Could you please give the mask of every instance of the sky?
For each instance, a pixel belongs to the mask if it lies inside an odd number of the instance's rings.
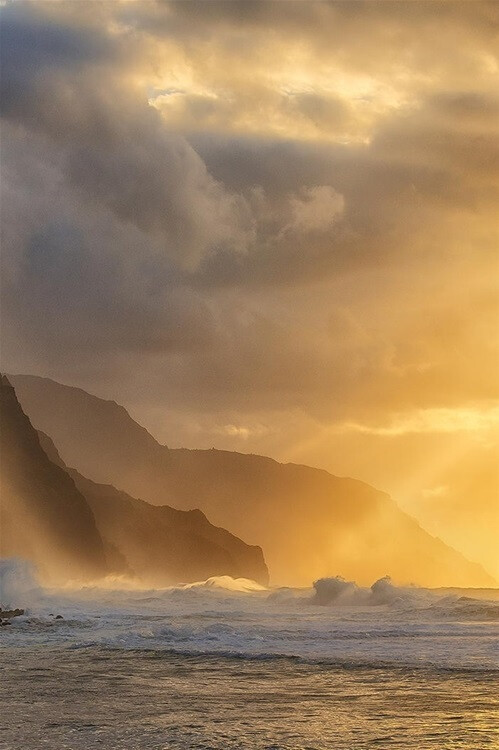
[[[499,6],[496,2],[362,2],[273,1],[197,2],[62,0],[27,2],[1,2],[2,191],[2,367],[9,372],[44,375],[118,401],[159,439],[172,447],[214,447],[273,456],[362,479],[388,492],[427,528],[499,576],[498,388]]]

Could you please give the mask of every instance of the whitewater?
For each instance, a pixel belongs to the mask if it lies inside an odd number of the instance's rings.
[[[308,589],[265,588],[249,580],[224,577],[161,589],[147,589],[125,579],[108,579],[93,585],[49,589],[38,585],[34,570],[20,561],[1,561],[1,605],[25,608],[25,613],[0,629],[0,747],[9,750],[17,747],[86,750],[95,748],[156,750],[198,748],[222,750],[264,748],[276,750],[398,748],[499,748],[498,714],[499,676],[499,590],[448,591],[396,586],[386,577],[365,588],[337,577],[322,579]]]

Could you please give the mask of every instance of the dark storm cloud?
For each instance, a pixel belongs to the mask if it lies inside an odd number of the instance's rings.
[[[282,196],[299,190],[303,185],[330,184],[345,198],[345,208],[340,222],[323,237],[293,238],[293,244],[273,242],[271,254],[263,244],[249,254],[235,258],[220,253],[208,258],[203,267],[204,279],[211,282],[286,283],[320,278],[360,266],[379,265],[406,260],[409,248],[413,256],[446,252],[444,244],[438,251],[441,227],[457,211],[472,212],[477,209],[493,211],[499,197],[499,151],[496,120],[493,115],[498,105],[498,99],[464,94],[450,97],[443,93],[422,101],[414,111],[394,116],[379,126],[368,146],[313,144],[242,138],[225,139],[200,135],[193,136],[193,143],[214,176],[235,190],[242,191],[252,186],[261,188],[276,217],[283,208]],[[440,225],[434,221],[437,210],[442,212]],[[427,234],[428,223],[433,224],[433,237]]]
[[[228,246],[237,250],[247,242],[246,235],[251,229],[244,200],[229,194],[209,176],[202,161],[182,137],[168,134],[161,125],[159,114],[148,106],[143,93],[127,91],[117,75],[115,55],[102,61],[92,56],[92,46],[87,44],[85,33],[80,40],[76,30],[59,29],[59,34],[54,34],[53,23],[28,24],[26,38],[18,31],[25,28],[22,19],[9,12],[17,6],[9,6],[2,23],[5,39],[13,39],[3,50],[3,114],[6,119],[43,135],[57,144],[64,154],[64,176],[69,186],[81,192],[83,200],[107,205],[120,220],[132,223],[140,229],[162,237],[166,255],[175,256],[180,264],[197,263],[200,257],[214,248]],[[30,49],[31,33],[36,34],[38,42]],[[51,44],[54,36],[61,41],[52,49]]]
[[[2,102],[2,115],[8,117],[17,117],[32,120],[33,110],[27,105],[30,99],[37,96],[47,83],[47,79],[63,71],[67,74],[83,67],[116,60],[118,56],[116,48],[107,36],[93,29],[84,29],[68,26],[47,18],[35,3],[21,3],[4,6],[1,10],[0,39],[0,54],[2,74],[0,80],[0,90]]]
[[[63,20],[52,20],[39,11],[43,4],[19,2],[2,7],[2,22],[0,30],[0,37],[2,45],[2,53],[3,76],[8,80],[17,75],[22,80],[24,76],[42,74],[44,69],[62,67],[71,68],[85,64],[97,64],[104,60],[109,60],[116,57],[116,49],[108,35],[96,33],[95,28],[86,29],[65,24]]]
[[[440,279],[452,254],[466,261],[467,246],[479,244],[483,255],[491,243],[486,231],[497,192],[496,99],[490,85],[494,6],[476,3],[471,29],[468,4],[384,3],[98,3],[40,3],[13,3],[2,8],[4,151],[4,302],[8,357],[22,357],[23,369],[49,368],[54,375],[83,358],[103,374],[119,357],[130,356],[154,399],[174,397],[222,409],[240,404],[246,409],[294,404],[317,413],[341,400],[343,412],[371,403],[402,408],[417,394],[421,400],[469,397],[472,375],[448,388],[460,342],[453,340],[447,362],[435,365],[440,347],[424,329],[420,345],[407,348],[405,325],[418,341],[411,310],[404,314],[404,301],[413,285],[420,285],[425,262]],[[298,44],[305,56],[290,85],[276,76],[294,57]],[[390,310],[381,316],[385,296],[400,306],[401,330],[393,330]],[[352,324],[329,326],[336,309],[346,309]],[[381,301],[362,288],[363,275],[377,285]],[[444,23],[440,46],[433,43],[436,23]],[[489,392],[488,368],[484,368],[486,385],[478,384],[476,393]],[[455,62],[448,62],[451,43],[456,47]],[[454,303],[444,299],[439,314]]]
[[[199,296],[182,287],[177,269],[162,253],[162,246],[134,226],[121,223],[111,211],[91,203],[82,205],[80,196],[67,188],[64,180],[59,150],[32,134],[22,134],[8,125],[3,126],[2,212],[3,352],[5,358],[33,353],[40,362],[61,366],[66,362],[84,362],[94,358],[111,361],[119,353],[140,353],[196,351],[209,343],[212,337],[213,320],[209,309]],[[45,159],[39,159],[40,150]]]
[[[64,179],[81,194],[82,200],[104,204],[122,221],[129,222],[163,242],[164,255],[194,274],[193,283],[275,283],[317,278],[363,263],[379,263],[401,245],[394,228],[399,214],[416,225],[425,219],[425,201],[438,194],[440,200],[463,202],[455,173],[458,163],[492,167],[493,134],[477,134],[473,151],[467,148],[465,128],[460,142],[449,128],[422,117],[419,110],[381,123],[370,146],[303,146],[253,142],[250,158],[244,159],[244,143],[233,141],[239,165],[235,165],[228,139],[220,140],[223,158],[212,157],[208,148],[200,150],[203,160],[183,137],[168,133],[157,112],[149,107],[141,91],[128,90],[119,76],[124,58],[111,50],[120,46],[111,38],[107,57],[103,42],[89,42],[90,31],[62,28],[54,32],[55,22],[37,19],[26,26],[27,41],[35,27],[37,40],[32,57],[22,50],[30,44],[6,45],[4,85],[7,90],[5,117],[44,134],[65,150]],[[304,188],[312,188],[326,184],[345,197],[345,210],[335,223],[307,235],[281,231],[289,224],[293,202]],[[320,112],[332,108],[333,116],[343,116],[346,106],[341,100],[326,103],[318,94],[302,93],[291,97],[298,108]],[[18,35],[27,9],[21,4],[21,20],[14,14],[4,20],[4,32],[9,39],[9,21]],[[272,3],[247,9],[247,18],[283,11]],[[165,16],[189,13],[183,6],[174,5]],[[350,12],[325,6],[320,12]],[[233,8],[223,20],[230,25]],[[51,50],[53,36],[60,40]],[[461,119],[466,118],[466,104],[461,112]],[[218,18],[205,9],[210,20]],[[20,75],[25,85],[17,86]],[[468,200],[468,186],[462,186]]]
[[[205,302],[179,283],[179,271],[172,259],[181,250],[186,256],[204,249],[205,237],[219,241],[219,223],[226,221],[223,190],[209,176],[200,160],[184,139],[162,133],[158,114],[149,108],[144,99],[128,96],[114,73],[119,56],[109,34],[105,44],[96,31],[61,25],[39,13],[40,6],[13,5],[2,9],[3,167],[2,171],[4,355],[16,357],[20,339],[24,341],[23,361],[30,350],[40,362],[62,363],[104,355],[112,359],[117,352],[194,351],[211,339],[212,316]]]

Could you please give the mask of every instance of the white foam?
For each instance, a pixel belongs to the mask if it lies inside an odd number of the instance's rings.
[[[238,593],[249,593],[269,590],[253,580],[245,578],[234,578],[227,576],[223,576],[211,577],[204,581],[200,581],[186,584],[175,588],[182,590],[195,589],[216,589]]]
[[[27,642],[63,644],[73,647],[96,645],[108,648],[171,650],[189,653],[209,653],[239,655],[254,658],[287,656],[346,664],[385,663],[400,665],[435,665],[450,668],[497,668],[496,641],[499,604],[494,602],[424,589],[396,586],[387,577],[366,588],[338,577],[322,579],[308,589],[266,589],[251,581],[222,577],[161,589],[141,589],[127,581],[107,581],[105,585],[45,590],[37,585],[31,567],[9,561],[0,567],[9,592],[9,605],[29,607],[28,617],[18,618],[2,634],[2,643],[23,644]],[[63,619],[55,620],[54,614],[61,614]]]
[[[315,594],[311,602],[321,605],[370,605],[377,606],[409,603],[414,604],[427,604],[432,595],[429,590],[417,587],[406,587],[394,585],[390,577],[386,576],[374,582],[370,588],[359,587],[354,581],[347,581],[340,576],[328,578],[323,578],[314,582]]]

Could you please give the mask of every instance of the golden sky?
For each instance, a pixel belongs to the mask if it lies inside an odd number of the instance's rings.
[[[390,493],[429,529],[499,576],[499,557],[494,546],[499,526],[499,483],[496,465],[499,417],[498,374],[499,8],[496,2],[270,2],[84,2],[2,3],[2,203],[3,365],[6,370],[46,375],[121,402],[161,440],[173,446],[228,448],[323,467],[334,473],[363,479]]]

